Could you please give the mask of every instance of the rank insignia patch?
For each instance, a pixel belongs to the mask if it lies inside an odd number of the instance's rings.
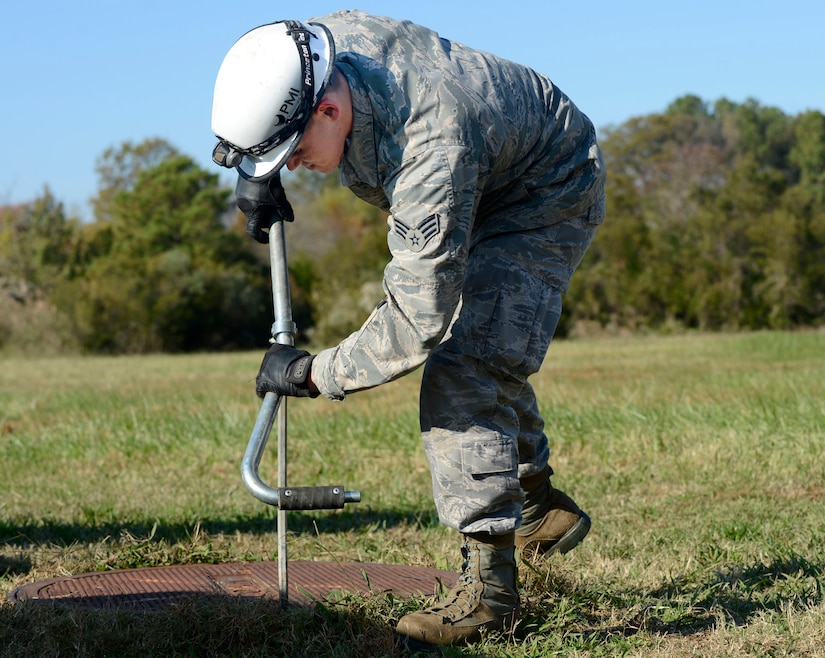
[[[405,242],[405,246],[412,252],[420,252],[432,238],[436,236],[440,230],[440,215],[436,213],[424,219],[416,227],[411,227],[406,224],[394,216],[392,218],[395,233]]]

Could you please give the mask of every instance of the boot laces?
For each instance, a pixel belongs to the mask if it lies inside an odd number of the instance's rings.
[[[479,554],[478,547],[466,542],[461,549],[464,560],[461,573],[455,586],[443,601],[436,603],[424,611],[441,617],[446,621],[456,621],[462,619],[472,613],[480,605],[483,586],[478,576],[478,564]]]

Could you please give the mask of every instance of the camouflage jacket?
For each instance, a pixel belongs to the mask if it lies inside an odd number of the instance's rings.
[[[531,69],[445,39],[424,27],[351,10],[311,20],[328,26],[335,39],[337,68],[349,82],[353,104],[353,127],[341,164],[341,181],[358,196],[388,212],[388,243],[392,258],[384,272],[384,297],[361,328],[335,347],[321,352],[313,364],[313,380],[324,395],[333,399],[392,380],[420,366],[446,334],[460,299],[469,250],[488,236],[549,225],[588,210],[603,172],[593,125],[550,80]]]

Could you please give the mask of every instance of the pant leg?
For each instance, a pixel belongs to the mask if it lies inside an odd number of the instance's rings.
[[[540,473],[548,464],[550,455],[549,442],[544,430],[545,422],[539,410],[534,390],[530,383],[526,382],[520,394],[514,401],[514,409],[517,415],[519,426],[518,446],[519,454],[519,479]]]
[[[465,533],[486,532],[501,534],[514,530],[518,525],[523,497],[518,478],[518,420],[512,408],[507,404],[506,393],[499,385],[499,376],[475,357],[440,348],[428,360],[422,380],[421,397],[421,416],[422,436],[431,471],[434,498],[441,523]]]
[[[590,243],[603,214],[589,213],[584,217],[541,229],[497,236],[477,245],[471,253],[466,275],[461,307],[446,339],[436,349],[425,366],[421,384],[420,418],[423,442],[431,469],[434,498],[441,522],[464,533],[485,532],[504,534],[519,526],[524,496],[517,479],[541,471],[547,464],[549,448],[534,392],[527,380],[541,366],[560,317],[562,293]]]
[[[561,293],[509,259],[478,252],[473,256],[460,310],[449,337],[433,353],[425,366],[421,390],[421,431],[432,474],[434,498],[441,522],[462,532],[487,532],[501,534],[518,528],[523,497],[519,482],[519,462],[522,451],[537,471],[546,464],[548,453],[541,419],[527,378],[539,369],[559,319]],[[522,433],[522,423],[526,423],[528,431]]]

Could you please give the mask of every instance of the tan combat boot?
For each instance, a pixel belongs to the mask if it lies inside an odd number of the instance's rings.
[[[439,645],[456,645],[477,642],[484,630],[500,630],[511,627],[519,616],[519,597],[516,587],[516,565],[513,533],[496,537],[485,532],[464,536],[462,551],[464,562],[457,584],[448,594],[444,600],[424,610],[406,615],[399,620],[396,631],[412,649],[424,649]]]
[[[547,468],[540,473],[521,480],[521,486],[525,491],[526,497],[522,513],[522,525],[516,530],[515,545],[523,555],[535,556],[541,554],[565,553],[577,546],[588,533],[591,525],[590,517],[566,494],[552,487],[549,476],[551,471]]]

